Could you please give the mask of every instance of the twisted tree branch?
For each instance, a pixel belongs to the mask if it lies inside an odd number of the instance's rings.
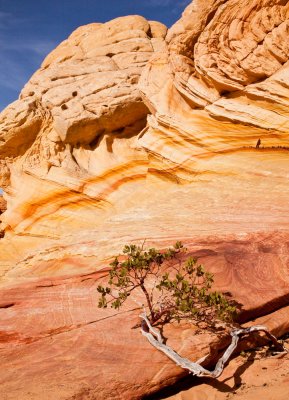
[[[231,343],[226,350],[223,355],[218,361],[213,371],[207,370],[199,364],[206,358],[206,357],[194,362],[182,357],[168,346],[163,343],[163,339],[158,329],[153,327],[152,326],[145,312],[139,316],[143,320],[141,326],[141,332],[153,346],[165,354],[173,361],[182,368],[186,369],[195,376],[217,378],[221,375],[224,369],[225,365],[236,348],[239,341],[240,337],[256,332],[264,332],[269,339],[273,342],[279,352],[288,352],[288,350],[279,342],[275,336],[271,334],[265,326],[258,325],[243,329],[236,329],[231,332],[232,339]]]

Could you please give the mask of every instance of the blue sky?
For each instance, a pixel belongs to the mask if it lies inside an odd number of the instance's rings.
[[[21,89],[33,73],[40,65],[45,56],[72,32],[78,26],[93,22],[105,22],[119,16],[133,14],[142,15],[148,19],[157,20],[171,26],[180,16],[182,11],[192,0],[0,0],[0,111],[17,98]]]

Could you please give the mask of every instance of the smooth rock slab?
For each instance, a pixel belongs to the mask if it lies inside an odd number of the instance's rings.
[[[59,277],[43,278],[30,277],[31,282],[4,289],[0,292],[0,338],[1,372],[0,392],[3,398],[8,400],[18,398],[25,399],[77,399],[83,396],[93,399],[136,399],[172,384],[186,373],[149,344],[138,329],[132,329],[138,322],[140,296],[137,292],[124,308],[117,312],[111,309],[101,310],[97,307],[97,284],[106,280],[107,268],[98,272]],[[289,237],[280,235],[267,237],[255,235],[245,240],[228,238],[227,242],[209,239],[195,244],[187,243],[191,254],[199,257],[209,270],[216,273],[216,288],[231,292],[235,300],[242,305],[241,319],[248,320],[247,326],[252,324],[251,317],[274,312],[256,320],[255,324],[265,324],[277,335],[282,335],[289,329],[288,314],[288,301],[289,285],[288,276],[283,270],[284,262],[288,256],[288,251],[278,245],[281,239],[283,244]],[[168,338],[168,344],[183,356],[196,360],[209,353],[207,363],[218,358],[217,350],[227,345],[229,338],[224,331],[218,336],[206,331],[196,335],[196,328],[189,324],[170,324],[165,327],[164,336]],[[247,348],[259,342],[256,336],[241,343],[241,348]],[[258,267],[261,263],[269,278],[247,278],[260,274]],[[230,268],[238,259],[243,261],[234,269]],[[81,265],[81,260],[74,256],[74,263]],[[274,254],[275,263],[271,263],[270,257]],[[51,268],[51,263],[46,261],[47,269]],[[45,270],[45,260],[40,269]],[[63,263],[69,263],[67,258]]]

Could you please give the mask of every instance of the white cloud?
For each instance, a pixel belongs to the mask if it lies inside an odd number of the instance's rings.
[[[10,13],[5,12],[1,11],[0,12],[0,20],[7,19],[5,18],[9,17],[13,15]]]
[[[58,44],[53,41],[45,38],[39,38],[25,33],[27,26],[33,24],[33,20],[17,16],[9,12],[0,11],[0,59],[3,56],[2,51],[27,51],[32,52],[40,56],[45,56]],[[19,32],[23,31],[23,35],[19,34]]]
[[[13,30],[13,27],[18,26],[18,28],[21,24],[25,24],[27,21],[27,19],[18,17],[9,12],[0,11],[0,28],[2,31],[11,29],[12,28]]]
[[[5,29],[5,28],[7,25],[7,19],[8,21],[10,17],[11,18],[12,15],[9,13],[4,12],[0,11],[0,29]]]
[[[0,65],[0,86],[9,89],[16,91],[19,91],[19,88],[21,88],[27,79],[26,71],[23,67],[19,62],[15,62],[8,58],[2,57]]]
[[[0,61],[0,105],[2,109],[6,104],[6,99],[10,101],[12,97],[16,98],[18,93],[29,79],[33,72],[38,68],[45,57],[50,51],[56,47],[57,43],[52,40],[35,36],[27,32],[27,26],[31,26],[33,22],[29,17],[25,18],[17,16],[12,13],[0,10]]]
[[[47,54],[56,47],[56,43],[51,40],[45,40],[30,38],[23,38],[21,39],[13,39],[9,41],[0,40],[0,57],[1,61],[0,66],[0,86],[7,89],[19,91],[27,81],[32,73],[31,68],[33,64],[39,66]]]
[[[19,39],[19,38],[6,41],[0,39],[0,54],[4,51],[15,51],[19,52],[26,51],[32,52],[40,56],[46,56],[50,51],[56,47],[57,43],[51,40],[45,39],[37,39],[27,37],[29,38],[23,38]]]
[[[29,38],[16,38],[9,41],[0,39],[0,57],[1,61],[0,66],[0,87],[19,92],[28,80],[33,72],[38,68],[45,57],[50,51],[56,47],[56,43],[52,40]]]

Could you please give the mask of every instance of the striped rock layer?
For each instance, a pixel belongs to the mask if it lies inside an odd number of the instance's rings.
[[[96,288],[107,273],[108,262],[127,243],[145,243],[163,248],[180,239],[214,274],[217,288],[230,293],[241,306],[240,322],[250,324],[255,318],[281,336],[289,330],[289,221],[289,190],[288,181],[289,159],[288,131],[289,127],[289,29],[289,2],[282,0],[194,0],[185,10],[180,20],[168,30],[163,24],[136,16],[122,17],[104,24],[94,23],[77,29],[49,55],[21,92],[20,97],[0,114],[0,184],[8,207],[1,217],[5,237],[0,240],[0,353],[3,370],[0,379],[0,392],[5,399],[138,399],[176,381],[185,373],[151,347],[134,327],[139,311],[133,299],[122,314],[98,310]],[[211,351],[211,361],[216,355],[216,348],[224,346],[228,338],[206,333],[194,337],[192,325],[166,327],[170,344],[184,356],[196,359]]]

